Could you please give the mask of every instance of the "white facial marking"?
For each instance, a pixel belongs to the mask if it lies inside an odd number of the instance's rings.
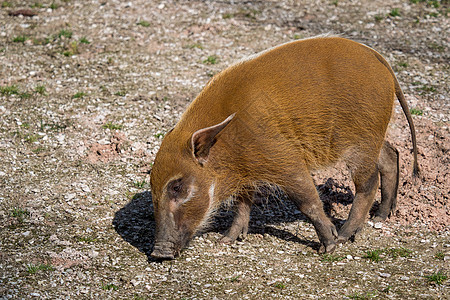
[[[214,198],[215,182],[213,182],[210,187],[209,190],[208,195],[209,193],[209,206],[211,207],[212,204],[214,199]]]
[[[180,201],[180,205],[181,205],[191,200],[194,196],[197,190],[195,186],[192,183],[189,188],[189,193],[185,199],[181,202]]]

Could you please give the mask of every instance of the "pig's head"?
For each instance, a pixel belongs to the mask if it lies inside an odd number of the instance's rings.
[[[151,186],[156,226],[156,234],[155,245],[151,257],[158,259],[173,259],[184,248],[195,233],[207,220],[212,209],[214,199],[215,181],[208,163],[210,149],[214,146],[217,136],[228,124],[234,118],[234,113],[221,123],[189,133],[178,126],[166,135],[156,156],[151,173]]]

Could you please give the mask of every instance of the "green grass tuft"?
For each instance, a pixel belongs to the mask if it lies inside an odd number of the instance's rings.
[[[19,91],[17,86],[13,85],[9,86],[6,86],[0,87],[0,94],[4,96],[8,96],[16,94],[16,95],[19,94]]]
[[[45,96],[46,94],[46,87],[43,85],[39,85],[35,87],[35,92],[41,95]]]
[[[118,286],[114,285],[116,284],[109,283],[111,284],[106,284],[102,285],[102,289],[105,290],[112,290],[116,291],[118,290]]]
[[[440,271],[438,271],[438,272],[431,275],[427,275],[426,274],[425,279],[426,277],[429,283],[433,283],[438,285],[442,284],[446,279],[447,281],[447,275],[444,274]]]
[[[413,115],[417,115],[421,116],[423,115],[423,111],[422,109],[412,108],[411,107],[410,112]]]
[[[18,43],[23,43],[30,38],[24,35],[20,35],[22,36],[18,36],[13,39],[13,42]]]
[[[90,44],[90,42],[86,37],[82,37],[79,42],[83,44]]]
[[[147,21],[143,20],[141,21],[140,21],[136,24],[144,27],[149,27],[150,25],[151,24]]]
[[[396,17],[400,16],[400,12],[399,8],[394,8],[390,11],[389,16],[393,17]]]
[[[63,37],[69,39],[72,37],[73,33],[71,30],[65,29],[61,29],[57,35],[58,38],[62,38]]]
[[[374,262],[378,262],[383,259],[380,256],[380,255],[382,252],[382,250],[370,250],[372,251],[367,251],[365,255],[362,257],[368,259]]]
[[[218,62],[218,57],[214,55],[210,56],[208,56],[208,58],[203,61],[203,63],[208,64],[217,64]]]
[[[38,272],[36,271],[53,271],[55,270],[53,266],[49,264],[43,264],[37,265],[29,264],[26,267],[26,271],[30,274],[34,274]]]
[[[78,92],[72,96],[73,99],[77,99],[82,98],[87,95],[85,94],[87,93],[82,92]]]
[[[104,124],[103,123],[102,128],[106,129],[115,130],[120,130],[124,127],[122,126],[124,125],[114,124],[112,122],[108,122]]]

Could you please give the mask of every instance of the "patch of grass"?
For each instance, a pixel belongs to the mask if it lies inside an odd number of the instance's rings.
[[[45,151],[46,149],[42,147],[38,147],[35,149],[31,150],[33,153],[38,154]]]
[[[141,189],[146,185],[146,182],[144,178],[142,181],[134,181],[133,184],[134,187]]]
[[[33,143],[38,141],[39,137],[38,135],[34,134],[27,134],[25,137],[25,141],[29,143]]]
[[[286,286],[287,285],[281,282],[277,282],[273,284],[274,287],[280,289],[284,289]]]
[[[55,10],[59,7],[58,6],[55,2],[52,2],[49,6],[50,9]]]
[[[399,61],[398,66],[405,68],[409,66],[407,62],[400,62]]]
[[[332,2],[331,0],[331,4],[335,6],[338,6],[339,2],[338,0],[333,0]]]
[[[5,8],[12,7],[12,4],[11,3],[7,1],[3,1],[1,5],[2,8]]]
[[[376,298],[377,296],[377,292],[375,291],[373,292],[367,292],[364,294],[362,294],[358,292],[354,293],[346,296],[351,299],[363,300],[367,300],[372,298]]]
[[[205,64],[217,64],[218,62],[218,57],[214,55],[210,56],[207,56],[209,57],[202,62]]]
[[[386,250],[388,254],[390,254],[393,258],[402,257],[409,257],[410,255],[413,251],[403,247],[399,247],[401,248],[391,248]]]
[[[151,24],[147,21],[143,20],[141,21],[140,21],[136,24],[144,27],[149,27],[150,25]]]
[[[443,52],[445,49],[445,47],[443,45],[439,44],[436,42],[432,42],[428,44],[428,48],[433,49],[431,50],[435,50],[439,52]]]
[[[379,22],[384,19],[384,16],[382,15],[378,15],[380,14],[376,15],[375,14],[374,18],[376,22]]]
[[[82,92],[78,92],[71,97],[74,99],[79,99],[84,97],[85,95],[86,97],[86,93]]]
[[[58,38],[62,38],[63,37],[69,39],[72,37],[73,33],[71,30],[67,29],[61,29],[57,35]]]
[[[222,15],[222,18],[225,19],[230,19],[234,17],[234,14],[232,13],[226,13]]]
[[[15,218],[20,222],[22,223],[26,217],[27,217],[31,214],[30,213],[28,210],[17,207],[14,207],[11,211],[11,216]]]
[[[41,3],[36,2],[29,7],[33,8],[42,8],[45,6]]]
[[[67,50],[63,51],[62,54],[67,57],[73,56],[74,55],[79,54],[78,43],[77,41],[72,41],[69,45]]]
[[[372,251],[367,251],[365,255],[362,257],[368,259],[374,262],[378,262],[383,259],[380,256],[380,255],[382,252],[382,250],[370,250]]]
[[[435,259],[441,260],[445,260],[444,259],[445,256],[443,252],[438,252],[434,255]]]
[[[103,290],[112,290],[116,291],[118,290],[118,286],[115,285],[115,284],[109,283],[111,284],[103,284],[102,287]]]
[[[418,89],[421,90],[425,92],[436,92],[436,88],[432,86],[428,86],[424,85]]]
[[[400,12],[399,8],[395,8],[391,9],[391,10],[389,14],[389,16],[394,17],[396,17],[400,16]]]
[[[296,40],[297,40],[302,38],[302,36],[298,34],[294,34],[293,39]]]
[[[155,134],[154,133],[154,137],[160,139],[158,138],[164,137],[165,134],[160,132]]]
[[[427,275],[423,277],[427,278],[428,282],[431,283],[439,285],[443,283],[446,279],[447,281],[447,275],[444,274],[440,271],[438,271],[438,272],[431,275]]]
[[[79,42],[83,44],[90,44],[90,42],[86,37],[82,37]]]
[[[41,264],[39,265],[29,264],[26,267],[26,271],[30,274],[34,274],[38,272],[36,271],[53,271],[55,270],[53,266],[49,264]]]
[[[237,275],[230,278],[231,283],[232,282],[237,282],[239,279],[241,275]]]
[[[92,243],[97,241],[97,239],[92,237],[78,237],[78,241],[81,242]]]
[[[423,115],[423,111],[422,109],[412,108],[411,107],[410,112],[413,115],[417,115],[421,116]]]
[[[117,96],[124,96],[128,93],[127,92],[126,90],[122,90],[117,92],[114,94]]]
[[[46,87],[43,85],[39,85],[37,86],[36,86],[34,91],[36,91],[34,92],[44,96],[47,95],[46,92]]]
[[[321,258],[322,261],[333,262],[335,262],[340,261],[344,259],[344,257],[336,255],[330,254],[323,254]]]
[[[30,124],[26,122],[24,122],[19,126],[26,129],[30,128]]]
[[[6,86],[0,87],[0,94],[4,96],[8,96],[16,94],[19,94],[19,91],[17,86],[13,85],[9,86]]]
[[[29,39],[30,38],[24,35],[20,35],[22,36],[18,36],[14,38],[13,37],[13,42],[18,43],[24,43],[25,41]]]
[[[32,94],[27,92],[21,92],[23,93],[19,93],[19,97],[22,99],[28,99],[32,97]]]
[[[205,48],[199,43],[193,43],[195,44],[191,44],[187,46],[187,48],[192,49],[196,48],[199,49],[203,50]]]
[[[117,130],[121,130],[123,127],[123,125],[117,124],[113,124],[112,122],[108,122],[102,125],[103,130],[104,129]]]
[[[439,1],[431,1],[431,5],[435,8],[439,8],[441,6]],[[448,2],[447,3],[448,5]]]
[[[40,123],[40,130],[43,131],[52,131],[61,132],[65,130],[65,129],[69,126],[65,124],[51,123],[44,123],[44,122],[41,118]]]

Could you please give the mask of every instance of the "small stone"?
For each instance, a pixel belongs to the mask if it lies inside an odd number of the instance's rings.
[[[31,235],[30,234],[30,231],[25,231],[27,232],[23,232],[22,235],[27,236]]]
[[[89,252],[89,256],[92,258],[94,258],[98,257],[99,254],[100,253],[94,250],[93,250]]]
[[[399,279],[403,281],[405,281],[409,280],[409,277],[407,276],[401,276]]]
[[[381,222],[378,222],[374,224],[374,228],[379,229],[381,229],[383,226]]]
[[[450,256],[446,255],[448,256],[444,256],[444,261],[450,261]]]
[[[349,260],[352,260],[353,259],[352,255],[348,255],[345,257]]]
[[[379,276],[384,278],[388,278],[391,277],[391,274],[387,273],[379,273]]]
[[[204,287],[207,288],[211,287],[213,285],[209,284],[205,284]]]

